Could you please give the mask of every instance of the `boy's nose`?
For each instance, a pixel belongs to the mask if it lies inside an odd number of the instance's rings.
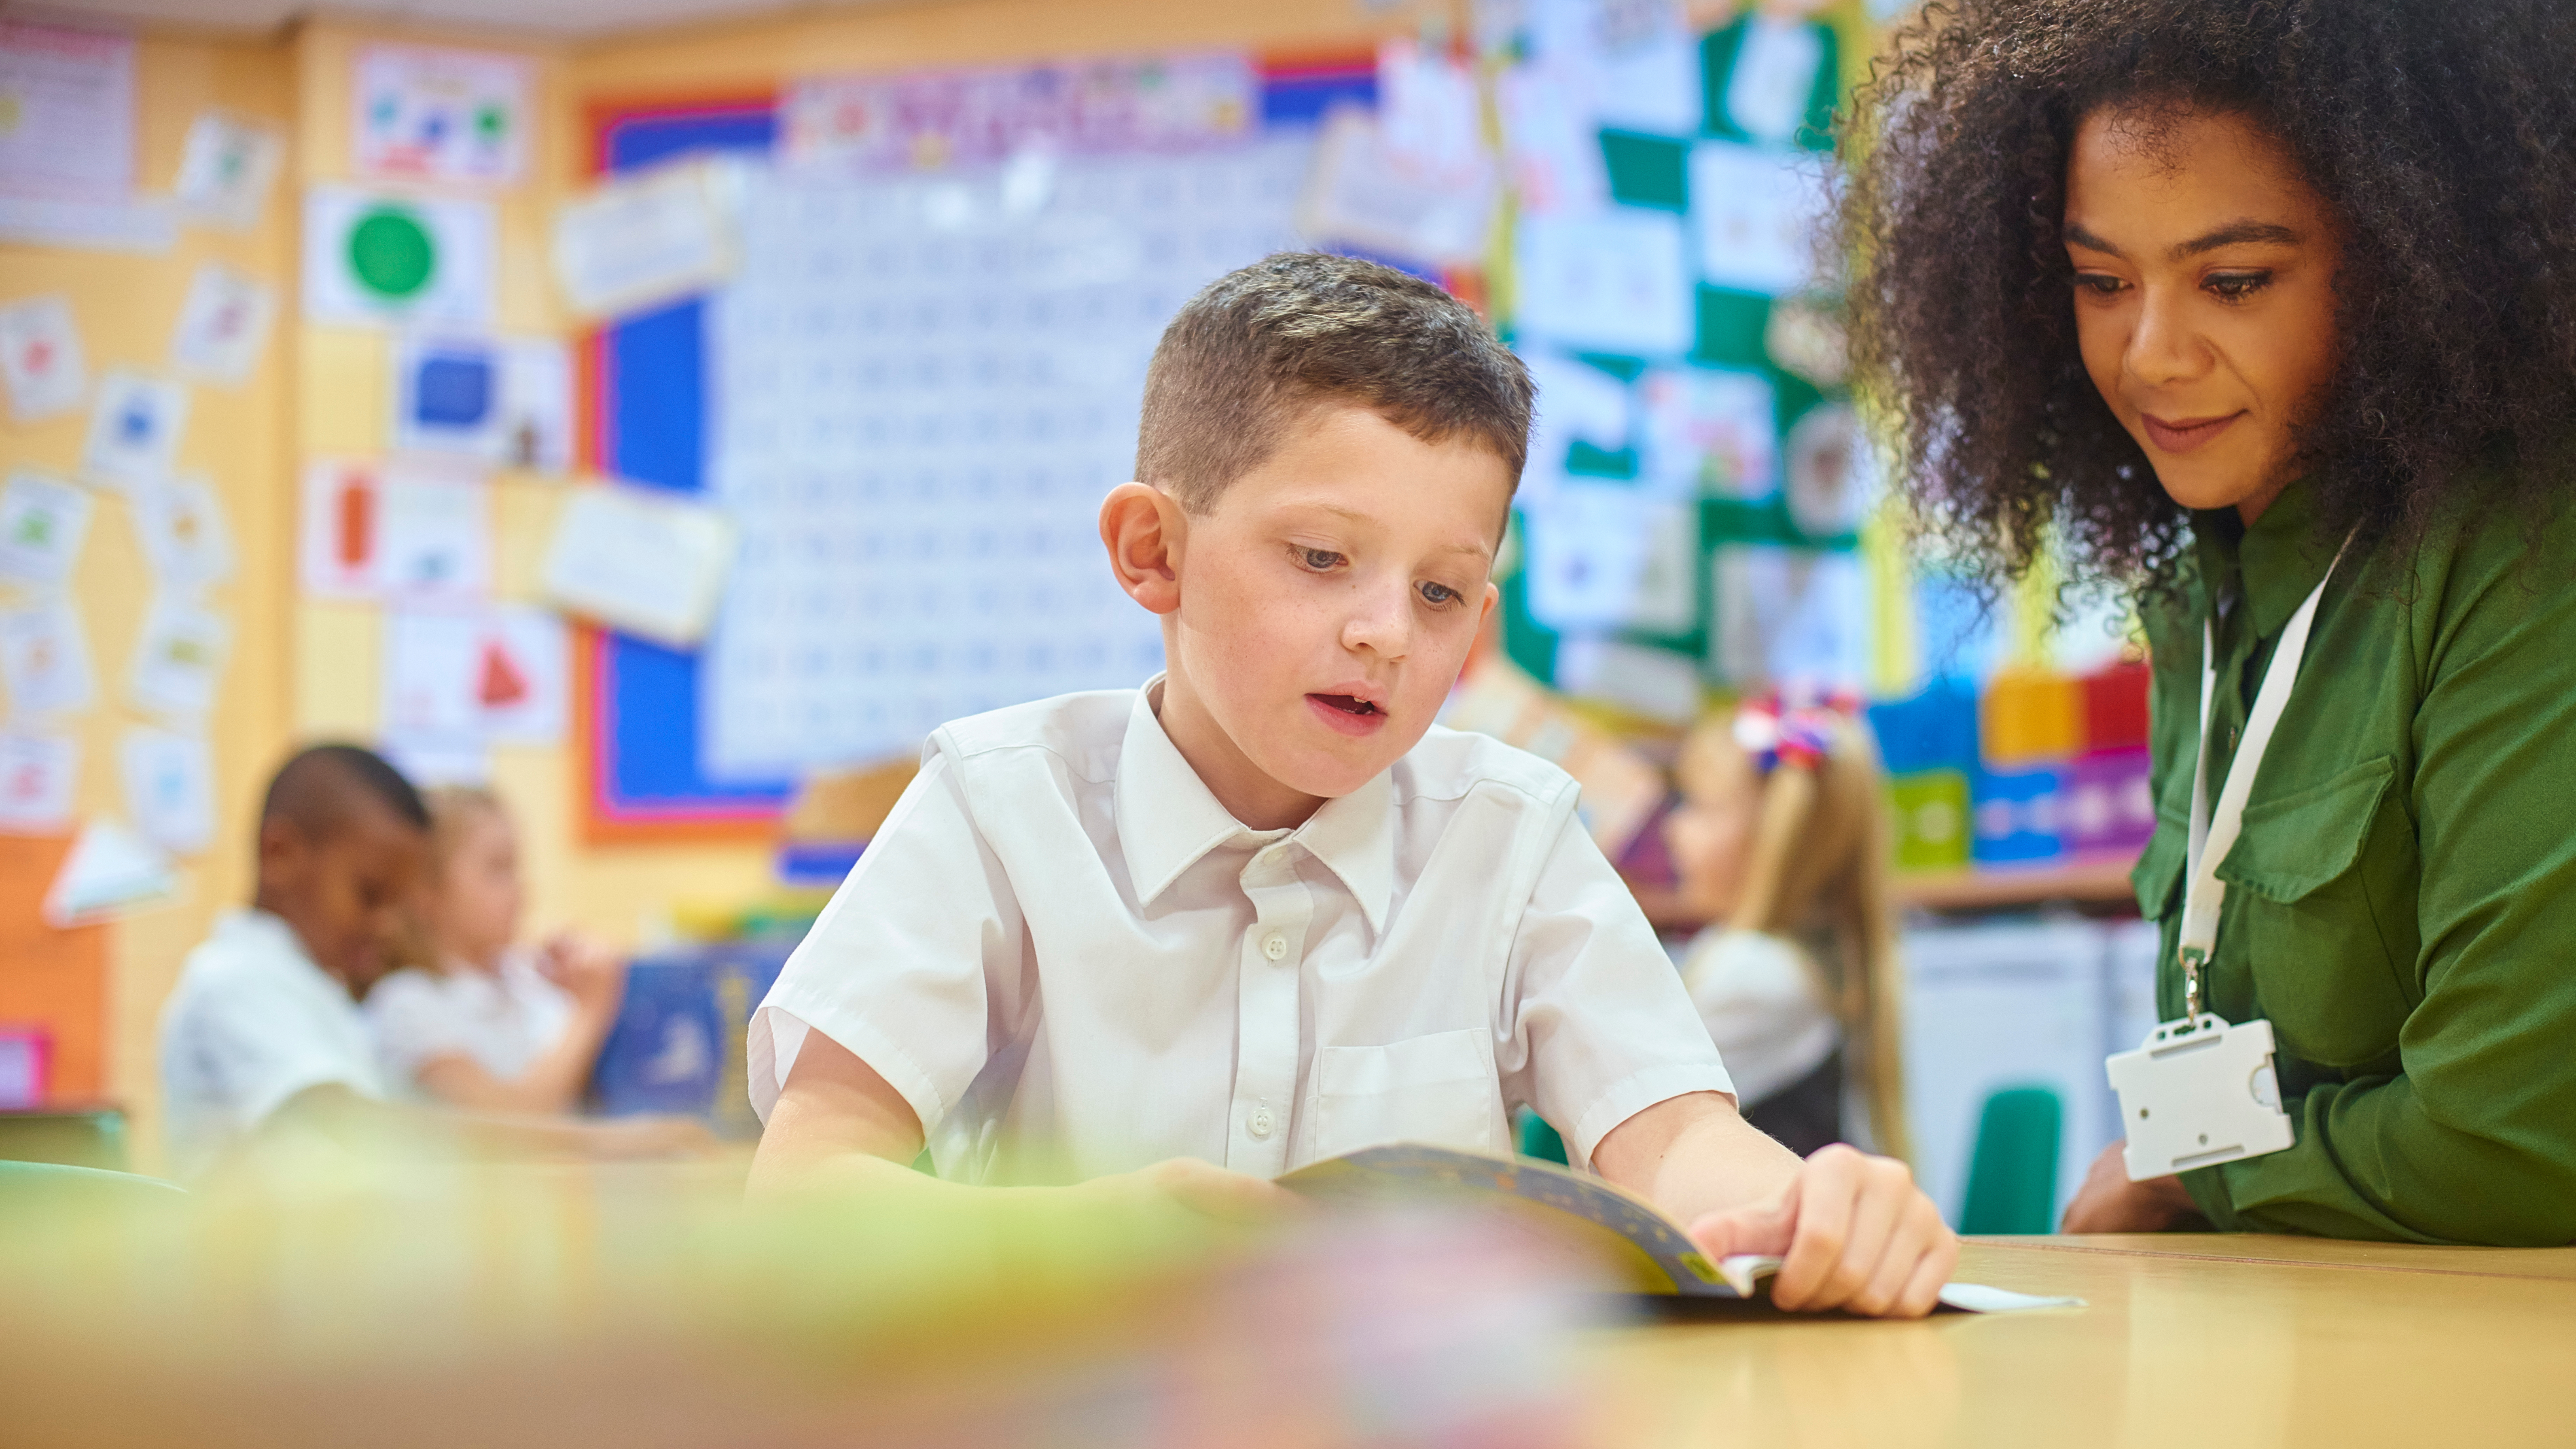
[[[1346,620],[1342,634],[1343,647],[1356,651],[1366,649],[1388,659],[1402,658],[1409,647],[1411,615],[1402,592],[1373,590],[1362,594],[1358,600],[1358,606]],[[1393,592],[1392,601],[1386,596]]]

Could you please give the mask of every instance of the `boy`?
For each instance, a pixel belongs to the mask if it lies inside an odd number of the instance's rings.
[[[269,1139],[320,1137],[347,1145],[379,1140],[503,1155],[655,1153],[706,1139],[694,1124],[643,1119],[597,1124],[524,1121],[392,1106],[358,1002],[400,959],[411,928],[410,907],[426,868],[429,818],[420,794],[396,769],[370,751],[343,744],[302,750],[279,770],[266,794],[259,829],[254,904],[220,918],[208,940],[190,954],[162,1016],[160,1050],[172,1162],[180,1177],[201,1177]]]
[[[1136,480],[1110,492],[1099,523],[1117,581],[1162,620],[1168,671],[1142,689],[1061,697],[952,723],[931,736],[922,770],[753,1019],[747,1048],[754,1101],[765,1121],[754,1188],[833,1180],[919,1193],[955,1191],[904,1170],[926,1142],[943,1179],[989,1181],[1005,1142],[1058,1153],[1089,1181],[1071,1193],[1161,1193],[1213,1214],[1262,1212],[1282,1171],[1356,1147],[1403,1138],[1507,1152],[1506,1103],[1526,1100],[1563,1133],[1572,1158],[1682,1217],[1709,1253],[1785,1252],[1774,1298],[1784,1306],[1912,1316],[1929,1311],[1957,1245],[1901,1164],[1835,1146],[1803,1163],[1739,1118],[1726,1074],[1654,934],[1575,816],[1576,787],[1561,771],[1488,739],[1430,727],[1498,594],[1489,577],[1526,450],[1532,391],[1523,367],[1463,305],[1421,280],[1356,259],[1284,253],[1215,281],[1165,331],[1146,380]]]

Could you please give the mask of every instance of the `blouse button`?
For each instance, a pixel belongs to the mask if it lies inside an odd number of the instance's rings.
[[[1256,1139],[1265,1139],[1271,1135],[1276,1125],[1274,1116],[1267,1107],[1256,1106],[1248,1116],[1246,1126],[1250,1135]]]
[[[1283,934],[1272,934],[1262,942],[1262,951],[1268,959],[1275,962],[1283,959],[1287,953],[1288,944]]]

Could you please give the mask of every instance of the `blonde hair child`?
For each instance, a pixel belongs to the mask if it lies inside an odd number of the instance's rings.
[[[1736,1080],[1744,1115],[1801,1154],[1850,1135],[1842,1118],[1848,1084],[1866,1113],[1869,1145],[1894,1157],[1910,1155],[1902,1088],[1901,988],[1889,885],[1890,845],[1882,772],[1872,740],[1850,706],[1837,702],[1785,708],[1775,698],[1752,701],[1733,716],[1705,720],[1686,739],[1675,770],[1684,802],[1666,818],[1665,832],[1684,898],[1715,922],[1693,941],[1683,962],[1684,982]]]
[[[599,1051],[622,1003],[626,963],[573,935],[557,935],[532,952],[515,947],[524,899],[515,826],[498,796],[482,788],[444,787],[426,792],[432,822],[430,879],[423,910],[424,948],[434,969],[411,969],[390,975],[369,995],[367,1009],[388,1076],[417,1096],[490,1112],[565,1113],[578,1109]]]

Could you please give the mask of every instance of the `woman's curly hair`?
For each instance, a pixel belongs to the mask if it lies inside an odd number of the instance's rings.
[[[1886,405],[1901,431],[1904,471],[1925,527],[1991,576],[2021,573],[2054,529],[2084,576],[2154,585],[2173,583],[2190,524],[2089,380],[2078,351],[2070,269],[2060,237],[2069,146],[2080,121],[2101,106],[2242,114],[2273,136],[2326,202],[2340,229],[2338,368],[2299,435],[2303,471],[2316,480],[2320,531],[2339,537],[2354,527],[2408,557],[2437,517],[2473,496],[2510,515],[2556,507],[2576,402],[2576,6],[2564,0],[1934,0],[1903,28],[1858,94],[1843,140],[1849,170],[1841,217],[1856,384]]]

